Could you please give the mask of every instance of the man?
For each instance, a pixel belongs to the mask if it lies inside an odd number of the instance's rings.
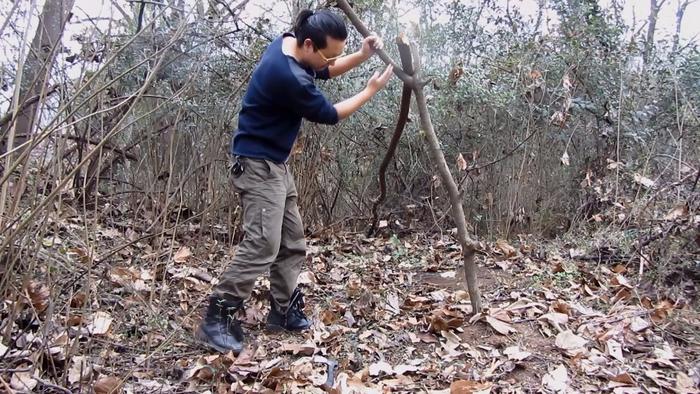
[[[206,315],[197,331],[197,339],[219,352],[232,351],[237,354],[242,350],[244,338],[240,323],[235,316],[251,293],[256,279],[269,268],[271,308],[267,318],[266,329],[273,331],[300,331],[310,327],[310,322],[303,312],[303,296],[297,287],[297,281],[306,252],[303,226],[297,204],[297,192],[292,174],[286,163],[303,118],[316,123],[334,124],[355,112],[386,85],[392,74],[391,65],[382,73],[375,73],[361,92],[334,105],[325,98],[314,84],[314,78],[325,79],[339,76],[370,58],[383,42],[375,35],[365,38],[359,51],[343,57],[347,31],[343,19],[329,10],[314,11],[304,10],[299,13],[292,33],[286,33],[271,43],[253,73],[240,110],[238,128],[234,134],[232,148],[234,163],[232,170],[234,186],[239,193],[243,209],[243,223],[244,237],[237,249],[233,262],[210,297]]]

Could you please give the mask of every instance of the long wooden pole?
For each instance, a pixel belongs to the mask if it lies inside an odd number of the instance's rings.
[[[407,74],[401,69],[382,51],[376,51],[384,63],[394,65],[394,71],[405,84],[411,86],[415,95],[420,117],[420,125],[426,136],[431,157],[436,164],[439,175],[448,192],[450,201],[452,206],[451,211],[452,218],[457,227],[457,237],[462,248],[465,279],[472,306],[472,313],[479,313],[482,309],[480,293],[478,288],[474,258],[478,245],[469,237],[460,194],[448,166],[433,126],[431,120],[420,76],[420,64],[416,60],[412,76]],[[345,0],[338,0],[336,5],[343,10],[357,30],[364,36],[368,36],[370,32]],[[402,63],[406,63],[406,52],[402,51]],[[418,53],[413,53],[413,59],[419,60]],[[408,47],[407,42],[403,42],[404,46]],[[409,59],[408,64],[412,64]]]

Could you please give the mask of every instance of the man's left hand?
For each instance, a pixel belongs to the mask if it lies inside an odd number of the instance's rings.
[[[383,47],[383,40],[375,33],[371,33],[370,35],[363,39],[362,46],[360,51],[365,57],[369,58],[374,54],[376,50],[381,50]]]

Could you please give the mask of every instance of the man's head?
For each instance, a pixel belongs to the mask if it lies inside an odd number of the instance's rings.
[[[313,11],[309,10],[302,10],[298,15],[294,28],[294,32],[303,62],[315,69],[321,69],[329,65],[333,64],[338,57],[342,56],[345,46],[345,41],[348,34],[344,21],[339,16],[328,10]]]

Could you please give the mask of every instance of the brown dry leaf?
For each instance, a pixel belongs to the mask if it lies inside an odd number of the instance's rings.
[[[189,247],[181,247],[175,254],[172,260],[179,263],[183,263],[187,261],[192,255],[192,253]]]
[[[377,376],[381,373],[386,373],[384,374],[390,375],[394,374],[394,371],[391,365],[384,361],[381,361],[374,363],[369,366],[369,375],[372,376]]]
[[[610,377],[610,379],[609,380],[614,382],[621,383],[629,385],[634,385],[636,384],[631,376],[626,372]]]
[[[512,346],[507,348],[502,352],[511,360],[517,361],[521,361],[531,356],[531,353],[526,351],[522,351],[518,346]]]
[[[324,324],[329,325],[333,324],[337,319],[337,315],[330,310],[326,309],[321,313],[320,319]]]
[[[645,360],[650,363],[654,363],[674,369],[677,368],[673,361],[678,359],[674,354],[672,349],[668,343],[664,343],[661,348],[656,348],[653,350],[654,358]]]
[[[617,274],[612,278],[611,283],[612,285],[617,286],[621,286],[630,289],[632,288],[632,286],[629,282],[623,275],[619,274]]]
[[[80,291],[75,293],[71,299],[70,304],[71,308],[82,308],[85,304],[86,298],[87,300],[87,294],[84,292]]]
[[[307,356],[313,355],[317,350],[316,346],[312,343],[307,343],[302,344],[294,343],[283,343],[280,350],[283,352],[290,352],[295,355],[299,354]]]
[[[549,371],[542,379],[542,384],[546,387],[555,392],[564,392],[568,389],[568,385],[569,379],[567,370],[564,365],[559,365],[556,369]]]
[[[622,345],[614,339],[608,339],[606,342],[606,349],[608,354],[619,361],[624,362],[625,360],[622,351]]]
[[[571,313],[572,307],[568,304],[562,300],[558,300],[551,304],[552,309],[557,312],[563,314],[570,315]]]
[[[640,184],[647,188],[652,188],[655,186],[655,182],[652,180],[639,174],[635,173],[633,177],[633,178],[635,182]]]
[[[489,393],[493,383],[487,382],[480,382],[468,380],[456,380],[451,383],[450,388],[450,394],[482,394]]]
[[[106,334],[109,330],[113,319],[110,314],[102,311],[97,311],[92,315],[86,328],[88,332],[92,335],[102,335]]]
[[[500,268],[505,271],[507,271],[511,268],[513,263],[510,262],[506,260],[502,261],[495,261],[494,263]]]
[[[460,171],[466,171],[468,165],[461,152],[458,156],[457,159],[457,166]]]
[[[651,324],[645,319],[639,316],[633,317],[630,323],[630,329],[635,332],[640,332],[645,330],[651,326]]]
[[[140,276],[134,269],[126,267],[113,267],[109,273],[110,279],[112,282],[126,287],[135,282]]]
[[[675,391],[680,394],[696,394],[700,393],[699,387],[696,387],[695,382],[689,376],[682,372],[678,372],[676,375],[676,382]]]
[[[66,320],[66,325],[70,327],[74,327],[80,325],[83,321],[83,319],[81,315],[70,315]]]
[[[666,375],[663,371],[657,370],[646,370],[644,373],[646,377],[650,378],[658,386],[672,391],[675,387],[675,380],[673,377]]]
[[[626,288],[623,287],[618,291],[610,301],[611,304],[615,304],[621,301],[626,301],[632,298],[632,294],[630,290]]]
[[[686,203],[682,203],[675,206],[674,207],[664,218],[664,220],[670,221],[674,220],[688,216],[688,207]]]
[[[113,376],[101,376],[95,383],[93,387],[95,394],[115,394],[121,392],[121,379]]]
[[[17,390],[21,392],[33,392],[34,388],[38,385],[38,381],[32,376],[31,372],[27,371],[13,373],[10,381],[10,385],[12,389]]]
[[[616,264],[612,269],[613,272],[619,274],[625,273],[627,269],[625,265],[621,264]]]
[[[427,318],[430,324],[429,330],[436,333],[450,329],[461,327],[464,323],[464,319],[461,314],[451,311],[445,308],[441,308],[433,311],[431,316]]]
[[[546,314],[539,317],[538,320],[547,321],[559,331],[563,331],[561,325],[568,323],[569,319],[568,315],[566,314],[555,312],[551,312]]]
[[[42,313],[48,307],[49,303],[50,292],[48,287],[42,283],[34,280],[29,282],[26,286],[25,290],[29,296],[32,305],[38,313]]]
[[[389,292],[387,295],[387,301],[385,305],[385,310],[386,310],[392,314],[396,314],[400,313],[400,310],[398,296],[393,292]]]
[[[561,127],[565,125],[565,117],[564,113],[560,111],[557,111],[551,116],[550,120],[551,124]]]
[[[72,365],[68,373],[68,379],[69,383],[74,384],[80,381],[86,380],[92,373],[92,368],[90,364],[87,356],[74,356],[72,359]]]
[[[66,255],[79,261],[82,263],[86,264],[90,262],[90,257],[88,253],[84,249],[78,248],[70,248],[66,251]]]
[[[418,366],[406,364],[400,364],[402,365],[398,365],[395,367],[393,369],[396,375],[402,375],[408,372],[415,372],[419,370]]]
[[[484,317],[488,324],[501,335],[507,335],[511,333],[517,333],[518,331],[511,325],[507,323],[488,315]]]
[[[567,330],[558,334],[555,341],[555,345],[560,349],[564,350],[567,355],[573,356],[586,353],[585,346],[588,342],[587,340],[575,334],[569,330]]]
[[[421,332],[416,335],[416,337],[420,339],[422,342],[427,343],[435,343],[439,342],[437,338],[433,335],[429,333],[425,332]]]
[[[656,323],[660,323],[668,317],[670,313],[674,308],[672,303],[667,300],[663,300],[658,303],[651,315],[652,320]]]
[[[499,238],[496,242],[496,248],[504,255],[509,258],[514,256],[517,254],[517,250],[512,246],[505,240]]]
[[[645,296],[640,299],[640,302],[644,308],[648,309],[652,309],[654,308],[652,300],[649,297]]]
[[[317,281],[315,275],[310,271],[305,271],[301,272],[298,278],[298,283],[301,284],[313,284],[317,283]]]

